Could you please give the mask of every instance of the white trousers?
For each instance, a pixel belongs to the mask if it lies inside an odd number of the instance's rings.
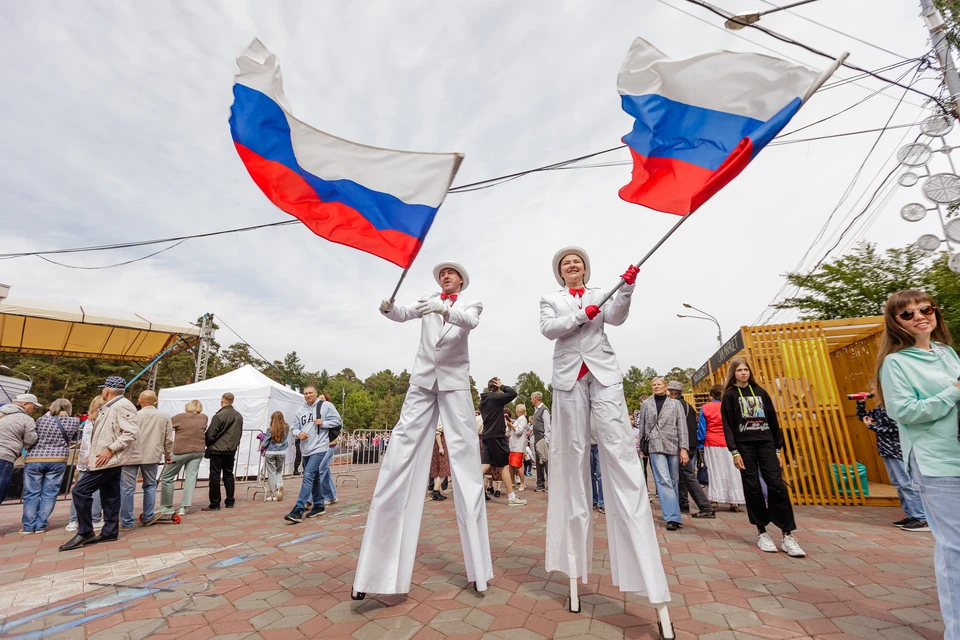
[[[551,483],[548,498],[546,545],[546,570],[564,572],[570,579],[581,578],[586,584],[593,556],[593,520],[591,508],[590,469],[590,423],[592,414],[596,428],[605,504],[612,583],[622,591],[643,594],[653,603],[667,602],[671,599],[662,563],[642,466],[635,447],[634,435],[630,426],[622,385],[604,386],[588,372],[570,391],[553,390],[553,421],[549,457]]]
[[[438,420],[442,423],[450,462],[456,512],[468,580],[476,583],[477,590],[484,591],[493,574],[481,473],[479,447],[473,403],[469,390],[441,391],[410,385],[381,467],[368,516],[354,580],[355,591],[382,594],[402,594],[410,591],[424,504],[424,493],[427,482]]]

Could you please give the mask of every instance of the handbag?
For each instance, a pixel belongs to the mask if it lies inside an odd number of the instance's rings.
[[[709,485],[709,480],[708,469],[705,463],[703,451],[699,450],[697,454],[697,480],[700,485]]]

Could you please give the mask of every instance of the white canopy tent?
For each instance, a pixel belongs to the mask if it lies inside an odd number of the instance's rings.
[[[288,424],[293,424],[296,411],[305,404],[302,395],[272,380],[248,364],[226,374],[197,383],[160,390],[158,408],[172,415],[183,412],[186,404],[192,400],[199,400],[203,406],[203,411],[210,420],[221,407],[221,396],[228,392],[235,394],[234,407],[243,417],[243,435],[238,452],[235,472],[238,477],[256,477],[260,463],[259,442],[256,437],[259,432],[268,432],[270,417],[276,410],[282,412]],[[291,471],[295,453],[291,437],[286,459]],[[200,478],[208,478],[208,460],[203,460],[200,469]]]

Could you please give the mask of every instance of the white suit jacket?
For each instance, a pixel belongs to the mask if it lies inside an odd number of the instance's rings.
[[[545,295],[540,302],[540,332],[549,339],[556,341],[553,362],[552,384],[555,389],[570,391],[575,385],[582,363],[586,363],[590,371],[602,385],[611,386],[624,381],[614,352],[604,331],[604,324],[619,326],[627,319],[632,295],[635,285],[624,284],[613,297],[604,304],[599,315],[593,320],[588,320],[584,309],[591,304],[598,304],[607,293],[599,288],[587,288],[583,296],[582,309],[578,305],[580,300],[570,295],[567,286],[557,292]]]
[[[466,299],[460,295],[450,308],[447,320],[438,314],[428,314],[422,317],[421,338],[410,380],[411,384],[430,389],[436,383],[439,390],[445,391],[470,389],[470,379],[468,345],[469,332],[478,325],[483,306],[480,302]],[[414,305],[406,306],[396,305],[386,316],[397,323],[421,318]],[[432,292],[422,297],[428,299],[439,298],[439,292]]]

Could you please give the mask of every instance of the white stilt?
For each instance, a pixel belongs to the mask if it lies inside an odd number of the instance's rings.
[[[665,640],[675,640],[676,637],[673,626],[670,619],[668,608],[666,603],[658,605],[658,612],[660,632],[661,638]]]
[[[570,611],[573,613],[579,613],[581,609],[578,594],[577,579],[570,579]]]

